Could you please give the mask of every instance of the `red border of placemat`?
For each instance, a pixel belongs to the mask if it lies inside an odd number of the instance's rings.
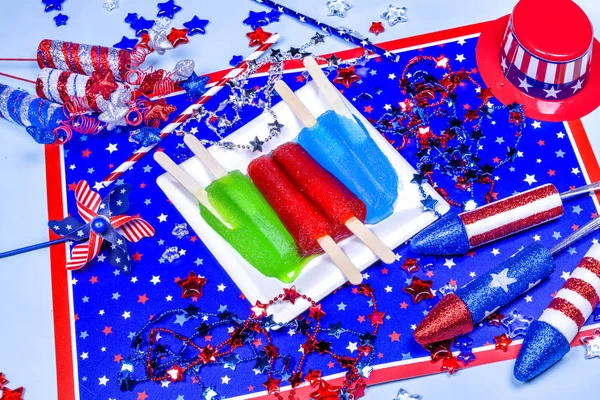
[[[69,277],[65,267],[67,259],[66,246],[63,244],[50,247],[55,346],[56,354],[58,400],[76,400],[73,349],[73,336],[71,330],[71,315],[69,293]],[[48,215],[49,219],[61,219],[65,217],[63,199],[64,187],[61,154],[60,148],[55,146],[45,146]],[[378,44],[386,50],[398,50],[421,45],[426,46],[436,42],[477,34],[490,22],[485,22],[386,42]],[[372,371],[368,385],[436,373],[440,372],[440,364],[429,361],[416,361],[411,364],[381,366]],[[577,148],[591,181],[600,180],[600,168],[581,121],[575,120],[568,123]],[[469,364],[469,367],[516,358],[520,345],[513,345],[506,353],[487,348],[477,352],[477,360]],[[346,59],[359,58],[363,53],[363,49],[357,48],[350,50],[335,52],[336,56]],[[212,83],[224,76],[230,70],[222,70],[208,75]],[[298,69],[303,68],[301,61],[293,60],[285,64],[285,69]],[[306,386],[298,388],[298,395],[304,398],[314,389]],[[266,399],[271,397],[254,394],[247,395],[257,399]],[[577,344],[581,335],[589,334],[589,329],[580,333],[573,343]],[[340,384],[344,378],[340,377],[329,381],[333,384]],[[50,239],[56,239],[55,234],[49,232]]]

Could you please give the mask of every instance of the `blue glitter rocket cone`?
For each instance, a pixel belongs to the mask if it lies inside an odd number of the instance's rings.
[[[575,337],[598,303],[600,298],[600,245],[594,244],[587,253],[544,311],[539,320],[532,323],[528,330],[514,367],[514,376],[521,381],[531,380],[552,366],[570,351],[570,343]]]
[[[411,241],[410,247],[413,252],[424,255],[446,255],[463,254],[467,253],[470,247],[469,243],[469,239],[464,225],[458,214],[452,213],[448,213],[416,235]]]
[[[6,85],[0,84],[0,116],[5,119],[20,125],[26,127],[28,133],[40,144],[47,144],[56,143],[61,135],[60,128],[62,124],[67,118],[65,115],[62,107],[49,101],[30,94],[23,90],[13,88]]]
[[[517,359],[514,370],[514,374],[515,378],[521,381],[528,381],[534,378],[549,368],[561,359],[570,351],[570,344],[562,333],[548,323],[540,321],[534,321],[530,326],[528,330]]]

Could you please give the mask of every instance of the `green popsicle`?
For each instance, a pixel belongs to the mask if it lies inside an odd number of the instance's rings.
[[[297,277],[310,258],[302,258],[299,253],[295,242],[274,211],[250,179],[239,171],[234,171],[214,181],[206,187],[209,201],[222,218],[231,228],[227,227],[206,208],[200,204],[201,216],[214,230],[236,249],[241,256],[265,276],[274,277],[285,283],[290,283]]]

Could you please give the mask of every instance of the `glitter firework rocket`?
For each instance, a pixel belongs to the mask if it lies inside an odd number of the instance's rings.
[[[514,376],[521,381],[531,380],[552,366],[568,353],[570,349],[570,343],[575,337],[599,301],[600,291],[600,245],[594,244],[573,272],[538,320],[532,323],[528,330],[517,359],[514,370]]]
[[[472,248],[483,245],[560,217],[564,214],[563,200],[597,189],[600,186],[598,182],[560,194],[554,185],[548,184],[535,188],[460,214],[449,213],[418,234],[411,240],[411,250],[419,254],[428,255],[444,255],[465,254]]]
[[[551,274],[555,267],[553,256],[568,247],[574,242],[595,230],[600,224],[600,219],[596,218],[565,239],[550,250],[538,243],[532,244],[506,260],[487,273],[479,277],[455,292],[444,296],[425,317],[415,330],[414,337],[417,342],[423,345],[450,339],[471,332],[474,325],[532,288]]]

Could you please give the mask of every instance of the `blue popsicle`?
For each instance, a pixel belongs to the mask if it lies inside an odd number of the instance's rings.
[[[370,136],[364,126],[358,121],[353,121],[330,110],[318,117],[315,126],[303,128],[298,137],[298,142],[320,165],[331,173],[337,178],[360,199],[364,202],[367,208],[366,223],[373,224],[381,221],[393,213],[393,207],[398,195],[398,177],[392,165]]]

